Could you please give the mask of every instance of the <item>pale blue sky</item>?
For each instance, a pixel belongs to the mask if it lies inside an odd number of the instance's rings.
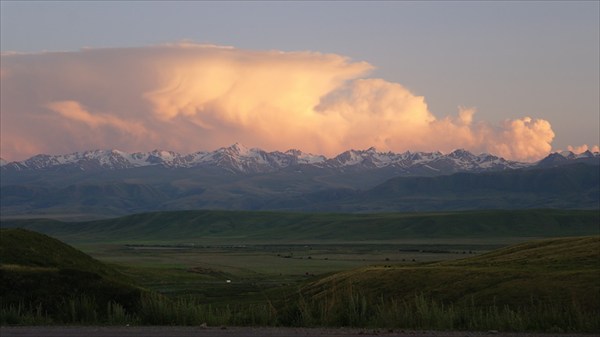
[[[477,107],[476,119],[497,123],[505,119],[527,116],[549,120],[556,135],[552,147],[563,150],[567,145],[598,145],[600,136],[600,66],[600,1],[472,2],[169,2],[117,1],[97,2],[1,1],[1,51],[27,52],[76,50],[82,47],[133,47],[189,40],[248,49],[307,50],[344,55],[358,61],[367,61],[377,68],[369,75],[402,84],[425,98],[434,114],[444,116],[456,113],[458,106]]]

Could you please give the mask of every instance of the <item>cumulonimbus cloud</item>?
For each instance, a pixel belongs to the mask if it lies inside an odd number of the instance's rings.
[[[549,153],[554,134],[548,121],[526,117],[510,120],[495,126],[475,119],[475,109],[460,108],[456,115],[437,116],[429,110],[424,97],[415,95],[400,84],[378,79],[365,78],[373,67],[365,62],[355,62],[340,55],[309,52],[255,51],[225,47],[183,43],[136,48],[87,49],[71,52],[2,55],[1,153],[3,157],[16,160],[38,153],[60,153],[95,148],[117,148],[129,151],[140,151],[161,148],[185,152],[208,150],[238,142],[270,150],[297,148],[314,153],[333,155],[350,148],[360,149],[375,146],[380,150],[447,151],[462,147],[475,152],[489,152],[517,160],[535,160]]]

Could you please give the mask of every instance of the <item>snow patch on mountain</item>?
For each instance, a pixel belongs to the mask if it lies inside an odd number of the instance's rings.
[[[29,170],[52,169],[99,170],[104,169],[115,170],[149,166],[160,166],[168,168],[189,168],[210,166],[219,168],[229,172],[249,174],[274,172],[289,167],[300,165],[307,165],[318,168],[368,170],[388,167],[399,168],[408,174],[437,174],[467,171],[474,172],[523,168],[543,163],[558,163],[591,158],[600,158],[600,154],[587,151],[577,155],[569,151],[551,154],[540,162],[534,163],[513,162],[487,153],[476,155],[461,148],[445,155],[440,152],[414,152],[407,151],[403,153],[381,152],[372,147],[366,150],[349,150],[329,159],[323,156],[303,152],[297,149],[291,149],[285,152],[267,152],[258,148],[248,148],[241,144],[236,143],[228,147],[224,147],[211,152],[199,152],[183,155],[176,152],[157,149],[149,152],[128,153],[120,150],[96,150],[60,155],[52,155],[40,154],[23,161],[8,163],[1,159],[2,170]]]

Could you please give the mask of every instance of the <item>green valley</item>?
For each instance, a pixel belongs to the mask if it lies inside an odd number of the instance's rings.
[[[134,324],[168,324],[340,326],[441,329],[548,331],[599,331],[600,263],[599,213],[595,211],[561,210],[466,211],[465,212],[360,214],[250,212],[242,211],[192,211],[145,213],[112,219],[83,222],[67,222],[39,219],[3,220],[0,255],[2,266],[2,322],[113,324],[119,322]],[[29,230],[39,231],[73,245],[85,254],[54,239]]]

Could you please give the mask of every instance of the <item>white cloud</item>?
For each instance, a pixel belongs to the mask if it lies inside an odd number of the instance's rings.
[[[456,116],[450,115],[439,117],[429,110],[424,97],[415,95],[398,83],[364,78],[373,67],[365,62],[354,62],[340,55],[305,52],[255,51],[186,43],[137,48],[89,49],[73,52],[2,55],[2,157],[21,159],[40,152],[53,153],[103,147],[135,151],[163,148],[184,152],[212,149],[237,142],[270,150],[295,148],[331,156],[349,148],[367,148],[373,145],[384,151],[433,150],[451,151],[457,147],[477,152],[491,152],[511,159],[535,160],[549,153],[554,134],[548,121],[525,117],[507,121],[496,127],[475,119],[475,110],[461,108]]]

